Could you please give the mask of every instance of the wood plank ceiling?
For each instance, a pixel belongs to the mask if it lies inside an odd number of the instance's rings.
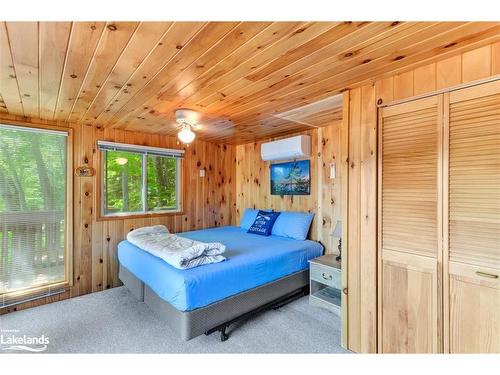
[[[366,84],[373,80],[500,40],[500,22],[196,22],[5,22],[0,24],[0,112],[13,115],[163,134],[176,134],[173,118],[174,109],[181,107],[193,108],[203,114],[203,128],[198,131],[200,138],[214,142],[242,143],[261,138],[298,131],[312,125],[307,120],[296,122],[278,115],[332,96],[350,88]],[[340,117],[339,108],[331,108],[330,121]]]

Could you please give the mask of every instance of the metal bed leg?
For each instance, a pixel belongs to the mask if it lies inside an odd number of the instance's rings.
[[[220,338],[221,342],[222,342],[226,341],[229,337],[229,335],[230,334],[226,333],[226,330],[227,326],[225,326],[220,329]]]

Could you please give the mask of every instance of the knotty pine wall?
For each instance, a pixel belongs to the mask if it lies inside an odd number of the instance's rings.
[[[176,138],[150,134],[110,129],[99,129],[91,126],[67,125],[60,123],[59,125],[73,128],[74,168],[85,165],[96,168],[96,175],[92,177],[73,177],[74,188],[73,273],[73,286],[65,293],[48,298],[44,298],[4,309],[0,313],[8,312],[107,289],[121,285],[118,276],[117,245],[132,228],[148,225],[165,224],[171,232],[177,232],[231,224],[235,222],[235,146],[196,141],[186,148],[183,171],[186,175],[184,195],[184,214],[170,214],[148,218],[130,218],[100,221],[96,220],[97,204],[97,173],[98,173],[96,141],[103,140],[158,147],[179,148]],[[206,169],[206,177],[199,177],[199,169]],[[12,118],[5,118],[4,123],[12,122]]]
[[[492,44],[390,76],[375,81],[371,84],[350,90],[349,117],[349,140],[348,239],[347,237],[349,302],[348,309],[348,348],[356,352],[375,353],[377,349],[377,195],[377,105],[428,93],[500,74],[500,42]]]
[[[96,221],[97,199],[96,192],[97,177],[85,178],[75,177],[75,199],[74,278],[73,294],[79,295],[106,289],[120,284],[117,275],[118,268],[116,254],[117,243],[123,239],[129,231],[135,228],[148,225],[163,224],[172,232],[178,232],[231,224],[234,217],[233,195],[235,146],[219,145],[200,141],[196,141],[186,149],[183,172],[186,176],[184,189],[183,214],[170,214],[148,218]],[[98,171],[99,167],[96,163],[96,140],[103,140],[149,146],[171,148],[179,148],[176,138],[149,134],[83,126],[75,137],[75,144],[80,146],[76,154],[75,163],[92,166]],[[199,177],[199,169],[206,169],[206,177]]]
[[[201,206],[193,205],[195,212],[161,219],[173,230],[215,224],[237,224],[245,207],[260,206],[278,209],[303,210],[317,209],[311,236],[324,244],[328,252],[336,252],[336,242],[327,243],[329,230],[338,217],[348,217],[348,236],[343,241],[347,246],[349,303],[347,311],[348,319],[348,348],[357,352],[377,352],[377,342],[376,216],[377,152],[376,147],[377,125],[377,102],[386,103],[500,74],[500,42],[467,52],[384,77],[361,87],[350,89],[345,97],[349,99],[342,124],[309,131],[313,136],[313,150],[328,154],[321,170],[324,177],[328,175],[328,160],[336,159],[342,163],[347,162],[350,170],[341,177],[339,186],[333,188],[318,172],[316,157],[311,158],[312,188],[311,197],[302,200],[295,197],[270,197],[268,167],[259,160],[259,142],[236,146],[220,146],[197,141],[188,150],[186,161],[194,171],[205,165],[207,172],[206,180],[201,181],[190,174],[194,184],[186,197],[185,204],[194,196],[210,208],[200,216]],[[144,219],[97,222],[91,209],[95,198],[92,194],[96,183],[94,178],[79,179],[75,178],[75,258],[74,287],[67,293],[18,306],[17,309],[46,303],[107,288],[117,284],[114,245],[129,229],[142,223]],[[95,130],[76,127],[75,132],[75,165],[81,165],[86,155],[93,161],[93,142],[84,135],[116,141],[133,138],[154,146],[163,144],[159,137],[137,133]],[[339,145],[334,144],[335,126],[348,129],[348,158],[339,154]],[[330,207],[339,204],[339,193],[344,195],[349,207]],[[346,178],[348,173],[348,188],[343,192],[335,192]],[[23,118],[4,118],[25,123],[30,121]],[[81,147],[77,146],[82,139],[86,144]],[[223,158],[234,162],[222,163]],[[318,186],[322,186],[319,200]],[[337,174],[343,169],[337,167]],[[317,184],[320,179],[326,183]],[[332,150],[325,151],[325,146]]]
[[[278,211],[292,211],[311,212],[315,214],[308,238],[321,242],[325,248],[325,253],[337,253],[338,240],[331,236],[337,220],[341,219],[342,212],[341,197],[341,185],[342,179],[340,162],[341,142],[341,121],[328,126],[297,133],[311,136],[311,155],[310,159],[311,185],[311,194],[304,196],[286,196],[270,195],[270,162],[264,162],[261,158],[260,149],[262,143],[278,139],[274,138],[236,146],[236,212],[238,219],[238,223],[246,207],[261,209],[272,209]],[[329,179],[330,166],[333,162],[337,163],[337,178],[333,180]]]

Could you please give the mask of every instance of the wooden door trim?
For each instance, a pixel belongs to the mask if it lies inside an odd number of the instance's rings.
[[[474,85],[473,87],[463,88],[449,93],[449,103],[455,103],[465,101],[472,99],[477,99],[486,96],[494,95],[499,93],[500,89],[500,77],[496,80],[478,85]]]
[[[382,279],[383,275],[382,268],[382,158],[383,150],[382,135],[383,113],[382,109],[378,109],[377,134],[377,214],[377,353],[383,353],[382,328],[382,302],[383,298],[382,287],[383,284]]]
[[[343,93],[342,114],[342,120],[340,130],[340,134],[341,140],[340,144],[341,192],[341,197],[342,239],[342,244],[341,248],[343,261],[341,263],[341,283],[342,287],[341,302],[341,343],[344,348],[349,349],[349,299],[348,270],[348,234],[349,188],[349,145],[350,113],[350,91],[348,90]]]
[[[443,288],[441,297],[443,305],[443,353],[450,353],[450,301],[449,297],[450,293],[449,266],[449,118],[450,92],[443,94],[443,107],[442,128],[441,132],[442,136],[442,168],[443,172],[442,179],[442,194],[443,196],[441,209],[443,218],[442,227],[443,234],[442,239],[442,276]]]
[[[433,91],[427,93],[406,98],[402,99],[395,100],[390,102],[377,105],[380,108],[384,108],[421,99],[439,95],[440,94],[450,93],[458,90],[462,90],[482,85],[493,82],[497,82],[500,81],[500,75],[495,75],[484,79],[463,83],[449,87]]]
[[[437,333],[437,349],[441,354],[443,351],[443,303],[443,248],[444,228],[443,217],[444,219],[443,206],[445,201],[445,197],[443,189],[444,186],[443,181],[445,175],[445,171],[443,163],[444,159],[444,149],[443,144],[444,138],[443,133],[444,111],[444,102],[443,93],[437,96],[437,105],[438,117],[436,126],[437,128],[437,156],[438,160],[437,173],[437,191],[438,195],[437,204],[437,224],[438,228],[437,243],[437,251],[436,290],[434,290],[437,306],[436,305]]]

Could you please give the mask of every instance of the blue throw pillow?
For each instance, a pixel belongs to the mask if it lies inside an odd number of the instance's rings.
[[[310,226],[314,217],[314,213],[290,212],[281,212],[274,225],[272,229],[272,234],[274,235],[291,238],[298,240],[305,240],[308,234]]]
[[[252,226],[249,228],[248,233],[250,233],[267,236],[271,235],[272,228],[274,223],[280,214],[279,212],[273,212],[259,211]]]
[[[240,222],[240,227],[247,230],[251,227],[255,220],[259,211],[258,209],[246,208]],[[271,209],[265,209],[261,211],[272,212],[274,211]]]

